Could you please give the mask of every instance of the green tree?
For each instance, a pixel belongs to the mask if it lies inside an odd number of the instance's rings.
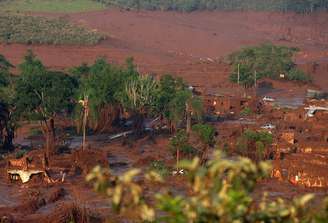
[[[158,87],[156,91],[156,95],[153,110],[163,118],[168,120],[171,132],[174,133],[176,128],[177,124],[182,121],[186,121],[186,130],[189,135],[191,128],[191,123],[192,117],[200,118],[203,110],[202,100],[198,97],[193,95],[192,91],[188,87],[181,78],[175,78],[170,75],[163,75],[158,83]]]
[[[121,107],[119,96],[124,89],[127,81],[137,77],[138,75],[136,68],[133,62],[133,58],[128,58],[124,67],[114,65],[107,62],[105,58],[99,58],[90,66],[83,64],[81,66],[71,69],[71,73],[79,79],[79,85],[78,98],[81,99],[88,95],[89,102],[90,116],[91,119],[89,123],[93,129],[100,132],[104,130],[109,126],[111,126],[112,122],[120,115]],[[80,116],[81,107],[76,108],[78,112],[78,116]]]
[[[36,58],[34,54],[29,50],[24,59],[23,63],[19,66],[21,73],[17,81],[16,88],[16,105],[17,111],[20,115],[20,117],[39,121],[46,139],[46,151],[47,159],[55,150],[55,117],[58,115],[63,113],[71,108],[72,101],[76,87],[76,83],[73,78],[63,73],[47,71],[40,60]]]
[[[210,146],[214,144],[215,142],[215,129],[213,126],[206,124],[195,124],[197,125],[193,125],[192,128],[193,133],[195,133],[198,139],[199,139],[202,144],[201,153],[201,160],[203,163],[206,159],[207,154]]]
[[[10,68],[15,67],[2,55],[0,55],[0,144],[3,150],[10,150],[14,147],[12,143],[14,136],[14,132],[16,125],[15,120],[13,116],[14,102],[13,100],[15,92],[14,89],[14,79],[10,72]]]
[[[199,118],[201,116],[202,110],[203,109],[202,102],[200,98],[196,96],[193,96],[192,92],[188,89],[182,89],[178,91],[177,90],[175,97],[170,101],[169,106],[169,118],[170,120],[173,124],[173,129],[174,131],[176,129],[176,125],[181,121],[186,121],[186,130],[187,134],[189,134],[191,130],[191,120],[193,115]]]

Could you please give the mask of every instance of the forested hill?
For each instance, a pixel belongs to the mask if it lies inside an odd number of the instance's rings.
[[[328,9],[328,0],[95,0],[109,5],[113,5],[122,7],[127,8],[144,9],[151,10],[169,10],[184,11],[207,10],[252,10],[275,11],[279,11],[283,12],[292,11],[300,13],[309,13],[322,10],[327,11]]]

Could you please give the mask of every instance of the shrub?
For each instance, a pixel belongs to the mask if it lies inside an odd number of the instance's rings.
[[[241,116],[248,116],[252,114],[254,112],[248,107],[247,107],[243,109],[240,113]]]
[[[312,80],[311,76],[308,75],[302,71],[298,69],[295,68],[291,70],[287,73],[287,79],[293,81],[309,82],[313,81]]]
[[[264,159],[266,154],[267,154],[267,150],[268,146],[272,144],[273,140],[272,134],[271,134],[267,132],[259,132],[247,129],[237,140],[236,150],[238,154],[251,158],[258,161]]]
[[[169,171],[170,172],[168,168],[163,161],[158,161],[154,160],[156,161],[152,161],[150,164],[149,170],[151,171],[155,171],[163,177],[165,177],[169,175]]]
[[[175,136],[171,138],[169,145],[171,150],[174,156],[176,154],[178,150],[183,155],[189,157],[193,156],[197,154],[197,150],[190,145],[188,141],[188,136],[185,130],[182,129],[178,131],[177,132]]]
[[[197,124],[192,127],[193,132],[194,132],[199,136],[202,143],[207,145],[211,145],[214,143],[215,139],[214,140],[215,134],[215,130],[213,126],[206,124]]]
[[[92,45],[96,44],[105,38],[97,32],[88,30],[84,28],[72,25],[66,20],[61,18],[57,19],[51,19],[40,17],[27,16],[19,15],[13,15],[5,14],[0,16],[0,42],[9,43],[38,44],[63,44],[86,45]]]

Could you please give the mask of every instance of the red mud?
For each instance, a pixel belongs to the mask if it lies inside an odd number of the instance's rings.
[[[62,69],[85,62],[91,62],[99,56],[106,56],[109,60],[121,63],[129,56],[133,56],[142,72],[160,73],[170,72],[184,77],[193,84],[211,87],[219,85],[226,81],[228,70],[226,66],[217,62],[227,55],[243,46],[256,44],[268,41],[276,43],[299,47],[301,51],[296,57],[296,62],[303,64],[309,63],[310,68],[314,61],[320,64],[314,72],[314,82],[323,88],[328,88],[328,80],[325,76],[328,71],[328,22],[328,17],[327,13],[312,15],[305,15],[252,12],[196,12],[187,14],[171,12],[146,12],[122,11],[113,9],[104,11],[70,14],[47,14],[41,13],[37,15],[57,17],[64,16],[74,22],[106,34],[109,38],[100,44],[92,47],[70,46],[27,46],[14,44],[8,45],[0,45],[0,52],[15,64],[19,63],[26,50],[30,47],[50,68]]]
[[[5,45],[0,45],[0,54],[4,54],[10,61],[16,65],[20,63],[25,52],[30,47],[50,69],[66,69],[84,62],[92,62],[99,56],[105,56],[111,61],[122,64],[129,55],[134,57],[141,72],[160,74],[169,72],[183,77],[192,84],[208,88],[219,87],[232,88],[233,86],[228,82],[229,66],[223,62],[225,56],[243,46],[256,44],[268,41],[281,44],[300,47],[301,51],[294,60],[304,69],[313,74],[315,84],[324,89],[328,90],[328,25],[328,14],[305,15],[270,13],[238,12],[196,12],[188,14],[171,12],[141,12],[109,10],[98,12],[80,13],[65,15],[69,20],[99,31],[107,35],[108,39],[96,46],[89,47],[75,46],[27,46],[15,44]],[[8,222],[64,222],[73,216],[80,222],[85,221],[85,212],[95,217],[94,222],[100,222],[99,218],[104,219],[110,212],[110,206],[106,199],[93,192],[91,187],[85,183],[83,175],[76,175],[75,171],[70,171],[65,183],[51,186],[36,182],[28,186],[17,184],[7,184],[5,173],[0,172],[0,217],[7,216]],[[118,174],[126,167],[139,167],[146,170],[152,160],[162,160],[171,165],[176,161],[167,147],[168,137],[157,137],[155,143],[146,139],[133,143],[133,148],[120,142],[102,142],[96,140],[92,142],[92,148],[107,153],[110,167]],[[54,171],[74,169],[74,165],[82,170],[84,174],[96,163],[107,163],[101,159],[101,152],[90,155],[81,154],[77,151],[74,155],[67,154],[55,156],[53,163]],[[280,182],[272,179],[259,184],[255,195],[268,190],[271,197],[281,196],[289,199],[312,190],[293,186],[286,182]],[[293,83],[274,82],[276,88],[292,89],[296,91],[305,91],[307,86],[299,86]],[[167,180],[167,185],[178,189],[183,188],[184,182],[177,178]],[[22,139],[29,133],[24,127],[17,135]],[[38,14],[48,16],[63,16],[63,14]],[[100,157],[99,162],[95,159],[86,159],[94,156]],[[1,168],[5,167],[4,161],[0,163]],[[294,95],[289,91],[284,91],[290,96]],[[326,194],[319,189],[318,193]],[[313,66],[315,62],[320,65]],[[59,177],[58,172],[54,177]],[[232,129],[231,125],[226,128]]]

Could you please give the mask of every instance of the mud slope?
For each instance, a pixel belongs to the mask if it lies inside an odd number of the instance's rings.
[[[74,22],[97,30],[109,36],[108,40],[95,47],[57,46],[34,46],[10,45],[0,45],[0,52],[17,64],[27,48],[32,48],[45,62],[48,67],[63,68],[83,62],[93,61],[97,56],[105,56],[109,59],[121,63],[127,56],[134,56],[140,70],[146,72],[161,73],[167,71],[185,76],[189,81],[207,85],[209,81],[213,85],[217,85],[224,80],[227,74],[226,67],[213,61],[218,61],[231,52],[243,46],[269,41],[299,47],[303,50],[296,56],[296,62],[302,64],[311,64],[315,62],[319,63],[319,68],[315,72],[315,80],[321,87],[328,88],[328,78],[326,78],[328,66],[328,14],[304,15],[271,13],[237,12],[196,12],[187,14],[171,12],[144,12],[122,11],[113,9],[99,12],[78,13],[66,15],[60,14],[38,14],[45,16],[64,16]],[[202,60],[213,65],[203,64],[199,64]]]

